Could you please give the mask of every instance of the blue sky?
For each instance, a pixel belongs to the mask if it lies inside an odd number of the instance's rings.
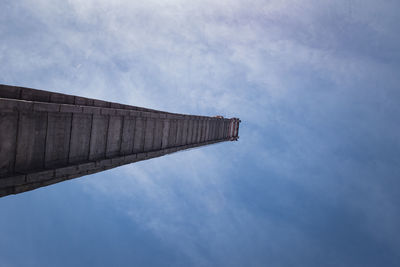
[[[400,40],[398,28],[400,4],[396,1],[339,1],[324,2],[313,0],[271,1],[189,1],[21,0],[0,2],[0,83],[50,90],[180,113],[241,118],[240,140],[196,149],[126,166],[22,194],[0,199],[0,266],[316,266],[400,266],[400,194],[400,126],[398,117],[400,113]]]

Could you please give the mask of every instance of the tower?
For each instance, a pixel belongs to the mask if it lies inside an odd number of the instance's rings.
[[[227,141],[237,140],[240,120],[236,118],[227,119],[220,116],[212,117],[178,114],[92,99],[40,90],[4,85],[0,85],[0,197],[19,193],[127,164],[156,157],[191,148]]]

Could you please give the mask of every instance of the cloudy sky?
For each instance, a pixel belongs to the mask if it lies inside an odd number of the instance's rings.
[[[302,266],[306,267],[335,266],[400,266],[400,119],[400,37],[399,33],[400,3],[394,0],[339,0],[333,1],[299,0],[142,1],[108,0],[3,0],[0,4],[0,83],[48,90],[180,113],[215,116],[238,117],[242,120],[239,140],[178,153],[126,166],[22,194],[0,199],[0,266]]]

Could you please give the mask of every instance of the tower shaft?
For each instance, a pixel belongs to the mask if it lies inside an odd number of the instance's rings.
[[[212,117],[178,114],[75,96],[34,89],[0,85],[0,197],[23,192],[52,184],[139,161],[161,156],[182,150],[225,141],[237,140],[240,120],[236,118],[228,119],[220,117]]]

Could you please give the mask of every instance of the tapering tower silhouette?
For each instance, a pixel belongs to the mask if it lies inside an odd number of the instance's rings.
[[[220,116],[212,117],[178,114],[75,96],[40,90],[4,85],[0,85],[0,197],[19,193],[71,179],[139,161],[161,156],[182,150],[220,142],[237,140],[240,120],[236,118],[227,119]]]

